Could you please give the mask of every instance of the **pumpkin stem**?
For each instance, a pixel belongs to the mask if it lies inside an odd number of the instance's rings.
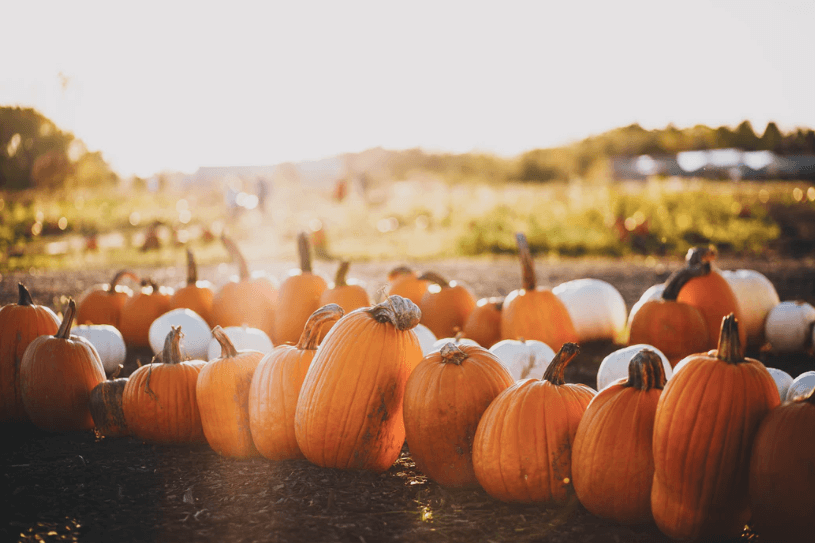
[[[71,298],[68,302],[66,309],[65,308],[63,319],[57,332],[54,337],[62,339],[69,339],[71,329],[76,312],[76,302]]]
[[[31,296],[29,292],[25,286],[20,282],[18,284],[18,288],[19,298],[17,304],[19,306],[30,306],[35,305]]]
[[[135,282],[140,282],[140,279],[134,272],[124,269],[117,272],[114,276],[107,288],[106,291],[111,293],[115,292],[116,287],[124,278],[129,278]]]
[[[119,364],[116,369],[113,373],[110,378],[110,380],[116,380],[123,370],[123,364]]]
[[[421,318],[421,311],[417,305],[409,299],[396,295],[391,295],[383,302],[365,310],[379,323],[389,323],[395,326],[398,330],[403,331],[412,329],[418,324]]]
[[[195,286],[198,280],[197,267],[193,253],[190,249],[187,249],[187,286]]]
[[[565,370],[570,361],[580,352],[579,346],[575,343],[568,342],[563,344],[545,371],[542,379],[555,385],[560,386],[565,384],[564,376]]]
[[[422,280],[429,281],[438,285],[444,288],[450,287],[450,283],[444,277],[439,274],[435,272],[430,271],[424,273],[417,279]]]
[[[222,327],[219,325],[212,329],[212,334],[221,346],[221,358],[231,358],[237,356],[238,352]]]
[[[439,350],[442,358],[441,362],[447,364],[451,363],[457,365],[461,365],[468,356],[458,345],[452,342],[448,342]]]
[[[733,313],[731,313],[723,318],[718,344],[717,357],[719,359],[732,364],[737,364],[744,361],[742,348],[739,336],[738,321]]]
[[[694,247],[688,250],[686,257],[686,264],[690,266],[699,266],[706,267],[708,274],[710,271],[711,262],[715,259],[717,255],[715,247],[711,245],[707,246]]]
[[[296,346],[297,350],[316,350],[319,342],[324,323],[335,322],[343,316],[344,310],[337,304],[332,303],[324,306],[315,311],[309,318],[306,323],[303,331]]]
[[[347,285],[347,275],[349,270],[350,264],[348,261],[341,261],[337,270],[334,283],[334,288],[342,287]]]
[[[653,388],[659,389],[663,389],[666,382],[665,372],[662,360],[656,352],[650,349],[642,349],[633,356],[629,364],[629,376],[627,381],[624,386],[636,388],[641,391],[647,391]]]
[[[163,351],[155,358],[160,358],[161,363],[168,364],[177,364],[183,360],[180,345],[180,339],[185,336],[181,330],[181,326],[171,326],[171,330],[166,337]]]
[[[400,275],[413,273],[412,267],[404,266],[398,266],[390,271],[388,274],[388,279],[392,281],[395,278]]]
[[[249,270],[248,265],[237,245],[233,240],[225,235],[221,235],[222,242],[230,255],[233,261],[238,264],[239,272],[239,279],[242,281],[246,281],[252,278]]]
[[[141,279],[140,283],[143,292],[146,287],[150,287],[151,291],[150,294],[158,293],[159,287],[157,283],[154,279],[151,278]]]
[[[693,278],[707,275],[711,272],[710,254],[716,255],[708,248],[703,248],[699,247],[690,249],[686,257],[685,265],[671,274],[665,282],[665,287],[662,294],[662,299],[668,301],[676,301],[679,293],[686,283]]]
[[[519,253],[519,257],[522,268],[522,285],[524,290],[535,290],[536,286],[536,279],[534,263],[525,234],[518,232],[520,233],[516,233],[516,240]]]
[[[312,268],[311,255],[309,237],[305,232],[301,232],[298,236],[298,250],[300,261],[300,270],[304,273],[312,273]]]

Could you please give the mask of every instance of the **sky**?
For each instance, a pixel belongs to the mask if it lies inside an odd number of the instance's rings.
[[[599,1],[380,1],[156,2],[47,2],[32,0],[4,7],[0,37],[0,106],[33,107],[101,153],[120,175],[148,176],[161,170],[193,172],[200,166],[261,165],[316,159],[377,147],[448,152],[487,152],[505,156],[562,144],[636,122],[647,128],[735,125],[748,118],[759,135],[770,120],[783,129],[815,126],[815,77],[812,35],[815,7],[813,0],[779,0],[654,2],[637,0]]]

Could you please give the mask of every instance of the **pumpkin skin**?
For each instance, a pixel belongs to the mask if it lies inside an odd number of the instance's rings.
[[[80,325],[72,327],[72,334],[85,338],[93,344],[102,361],[105,370],[107,374],[111,374],[117,371],[125,363],[127,353],[125,341],[118,329],[111,325],[107,324],[103,325]]]
[[[205,363],[201,360],[182,361],[180,345],[182,335],[181,326],[173,327],[166,337],[164,350],[156,356],[151,364],[142,366],[132,373],[125,387],[122,400],[122,409],[131,434],[144,441],[169,444],[178,443],[197,443],[204,442],[204,436],[196,394],[197,379]]]
[[[573,323],[565,305],[550,289],[536,286],[534,264],[525,235],[519,232],[516,237],[523,274],[523,288],[512,291],[506,296],[501,313],[501,339],[532,339],[544,342],[553,349],[557,349],[564,343],[577,341],[578,337]]]
[[[121,364],[112,378],[96,385],[91,391],[89,398],[89,409],[97,432],[104,437],[122,437],[130,434],[122,407],[122,400],[125,386],[128,382],[128,378],[116,378],[122,367]]]
[[[748,476],[750,452],[760,421],[781,402],[775,383],[761,362],[742,356],[737,320],[732,314],[723,320],[718,350],[688,356],[678,364],[673,377],[666,385],[658,403],[654,425],[653,446],[655,471],[651,497],[651,507],[655,522],[662,532],[674,539],[706,539],[715,540],[739,537],[750,517],[748,498]]]
[[[432,282],[418,305],[421,311],[421,323],[428,327],[434,334],[438,338],[454,337],[462,330],[469,315],[476,305],[476,299],[470,290],[465,286],[454,281],[450,282],[436,273],[427,272],[419,278]]]
[[[744,322],[748,346],[761,346],[764,342],[764,323],[770,311],[781,302],[773,283],[765,276],[758,271],[746,269],[738,270],[725,270],[720,273],[727,281],[737,298]]]
[[[406,385],[403,405],[406,436],[412,457],[420,471],[441,485],[453,487],[470,487],[478,485],[472,463],[472,449],[475,432],[482,414],[497,395],[515,382],[506,369],[494,355],[482,347],[447,343],[439,351],[432,353],[423,359],[410,375]]]
[[[582,505],[594,515],[623,524],[644,524],[652,521],[650,498],[654,472],[652,440],[656,407],[666,381],[662,357],[653,351],[642,349],[630,359],[628,376],[600,391],[589,404],[578,426],[572,451],[572,473],[575,492]]]
[[[291,271],[289,276],[281,283],[274,322],[274,332],[271,337],[275,345],[281,345],[287,343],[295,344],[298,340],[308,319],[315,310],[319,309],[321,296],[327,288],[326,280],[312,272],[310,246],[307,234],[301,233],[298,237],[298,247],[300,259],[300,269]]]
[[[202,424],[206,440],[212,449],[219,454],[227,457],[246,458],[259,455],[251,437],[248,408],[249,389],[254,374],[264,354],[257,351],[237,351],[221,328],[217,326],[212,331],[214,337],[221,343],[222,349],[221,357],[211,361],[205,365],[199,374],[196,386],[196,394]]]
[[[476,305],[470,313],[463,327],[464,336],[473,340],[486,349],[490,348],[501,340],[501,312],[504,300],[503,297],[493,297],[479,299]]]
[[[483,414],[475,435],[473,450],[473,464],[477,479],[487,493],[500,501],[556,505],[566,505],[575,499],[571,478],[571,450],[580,419],[596,392],[582,384],[565,384],[562,371],[579,350],[576,344],[568,343],[563,345],[541,380],[529,379],[519,381],[498,395]]]
[[[329,304],[314,312],[307,322],[297,345],[281,345],[263,357],[254,373],[249,391],[248,405],[250,430],[255,445],[261,455],[271,460],[303,458],[295,437],[295,412],[300,391],[310,365],[314,357],[322,334],[343,315],[343,310],[338,304]]]
[[[346,261],[341,261],[333,284],[323,291],[319,300],[319,306],[322,307],[331,304],[336,304],[340,306],[345,314],[359,308],[371,306],[371,300],[365,288],[360,284],[353,282],[347,283],[347,275],[350,264]],[[328,329],[323,331],[323,335],[327,334]]]
[[[60,327],[60,320],[50,308],[34,304],[28,291],[20,282],[18,286],[19,297],[17,304],[9,304],[0,308],[0,423],[23,423],[29,420],[23,405],[19,380],[21,363],[25,350],[34,339],[42,335],[54,335]]]
[[[815,502],[812,498],[812,490],[815,486],[815,397],[815,391],[810,391],[809,395],[790,400],[770,412],[762,421],[754,441],[750,463],[749,495],[752,513],[751,527],[759,534],[761,541],[778,542],[793,542],[810,540],[815,532]]]
[[[390,271],[388,275],[389,286],[388,289],[388,295],[397,295],[406,298],[419,305],[430,284],[429,280],[420,279],[418,274],[410,268],[405,266],[400,266]]]
[[[160,287],[153,281],[145,280],[141,291],[128,299],[122,309],[119,329],[128,347],[150,347],[149,332],[150,326],[154,320],[168,311],[170,298],[173,290],[164,287]]]
[[[88,430],[95,426],[89,407],[89,396],[94,387],[106,380],[101,360],[91,343],[82,337],[70,335],[70,328],[76,312],[75,302],[71,299],[64,313],[64,318],[55,336],[43,335],[33,340],[24,353],[20,368],[20,382],[23,405],[31,421],[38,427],[44,430],[58,432]]]
[[[117,272],[109,284],[103,284],[92,287],[77,298],[77,313],[76,322],[81,325],[88,324],[107,324],[119,328],[122,309],[129,298],[133,296],[132,290],[125,285],[119,284],[126,278],[138,283],[140,280],[136,274],[128,270],[122,270]]]
[[[210,282],[198,280],[197,266],[192,251],[187,249],[187,280],[185,285],[175,290],[169,302],[169,309],[190,309],[202,317],[207,323],[210,328],[215,325],[213,314],[214,291]]]
[[[366,469],[378,472],[387,470],[397,459],[405,439],[405,431],[402,413],[404,389],[408,376],[422,358],[420,344],[411,329],[418,323],[420,316],[419,308],[409,300],[398,296],[392,296],[376,306],[359,309],[346,315],[336,323],[324,340],[310,366],[300,392],[295,415],[295,434],[298,445],[306,458],[317,466],[347,469]]]
[[[601,340],[610,340],[616,343],[624,343],[627,318],[628,313],[624,299],[618,290],[611,284],[598,279],[587,278],[568,281],[553,288],[552,292],[562,301],[570,316],[580,343]]]

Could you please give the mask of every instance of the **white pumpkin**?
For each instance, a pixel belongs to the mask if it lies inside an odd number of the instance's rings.
[[[533,378],[540,379],[556,354],[546,343],[536,340],[517,340],[508,339],[497,342],[489,349],[505,366],[515,380]]]
[[[807,371],[796,377],[790,385],[785,398],[787,400],[791,400],[796,397],[805,395],[811,390],[815,389],[815,371]]]
[[[182,334],[181,343],[182,352],[194,360],[204,360],[207,354],[207,347],[212,336],[211,330],[207,322],[197,313],[190,309],[184,308],[178,308],[165,313],[154,320],[149,329],[148,335],[149,343],[155,355],[163,350],[165,341],[173,326],[180,326]]]
[[[782,402],[786,398],[788,389],[793,382],[793,378],[787,373],[782,370],[776,368],[766,367],[767,371],[769,372],[773,379],[779,392],[779,396]]]
[[[111,374],[117,370],[120,364],[124,364],[126,357],[126,346],[122,335],[118,329],[111,325],[78,325],[71,328],[71,334],[85,338],[93,345],[99,355],[106,373]]]
[[[223,328],[225,333],[237,350],[254,350],[266,354],[272,351],[273,347],[273,343],[269,337],[264,331],[257,328],[242,326],[232,326]],[[213,337],[208,344],[206,356],[206,360],[213,360],[221,356],[221,347],[218,341]]]
[[[469,338],[452,338],[448,337],[446,338],[437,339],[433,344],[431,348],[430,352],[440,351],[443,346],[448,343],[453,343],[459,345],[467,345],[480,346],[477,342]]]
[[[658,354],[662,361],[665,372],[666,381],[670,379],[674,373],[673,369],[668,359],[660,350],[653,346],[645,344],[638,344],[622,348],[611,353],[603,359],[598,369],[597,378],[597,390],[599,391],[623,377],[628,377],[629,373],[629,364],[634,355],[643,349],[649,349]]]
[[[815,323],[815,307],[806,302],[796,301],[785,301],[776,305],[768,314],[765,323],[765,338],[770,344],[773,351],[784,353],[801,352],[807,350],[811,344],[813,333],[813,323]]]
[[[768,278],[759,272],[747,269],[741,269],[732,271],[726,270],[721,272],[735,294],[741,311],[742,319],[741,325],[746,328],[748,345],[762,345],[764,338],[764,324],[767,316],[772,309],[781,302],[774,285]]]
[[[434,351],[434,345],[437,339],[431,330],[422,324],[418,324],[412,329],[419,341],[424,356]]]
[[[624,343],[627,317],[627,310],[625,302],[621,294],[613,285],[598,279],[579,279],[560,284],[551,290],[564,303],[574,325],[579,342],[584,342],[598,340],[611,340],[617,343]]]

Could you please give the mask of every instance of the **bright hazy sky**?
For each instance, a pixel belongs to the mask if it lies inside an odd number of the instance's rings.
[[[421,148],[454,152],[484,151],[507,155],[559,144],[637,121],[648,129],[699,124],[733,126],[748,118],[760,134],[770,119],[786,130],[799,126],[815,127],[814,0],[657,1],[544,1],[337,1],[201,2],[107,2],[16,1],[4,7],[0,27],[0,105],[32,106],[103,154],[121,175],[147,175],[166,168],[190,172],[203,165],[257,165],[319,158],[381,146],[391,149]]]

